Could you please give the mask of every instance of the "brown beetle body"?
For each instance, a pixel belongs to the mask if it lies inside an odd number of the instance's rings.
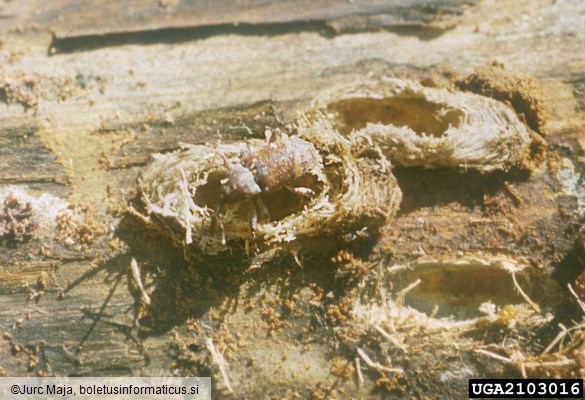
[[[241,163],[229,166],[227,177],[222,182],[222,194],[226,200],[249,198],[257,194],[269,192],[282,188],[293,182],[295,178],[305,175],[320,164],[320,156],[313,144],[295,136],[289,137],[282,134],[277,140],[254,152],[244,152],[241,156]]]
[[[276,141],[272,135],[267,146],[253,152],[242,152],[239,162],[228,166],[227,176],[221,182],[221,196],[216,209],[216,217],[225,203],[232,201],[252,199],[250,225],[253,236],[255,238],[258,215],[257,206],[262,205],[263,210],[267,211],[260,198],[254,197],[260,194],[267,193],[286,187],[294,193],[303,196],[312,196],[315,192],[309,188],[299,187],[289,187],[295,180],[309,173],[320,165],[320,156],[313,144],[295,136],[278,135]],[[222,235],[222,243],[225,243],[225,233],[223,225],[220,220]],[[214,230],[216,218],[215,217],[212,226]]]

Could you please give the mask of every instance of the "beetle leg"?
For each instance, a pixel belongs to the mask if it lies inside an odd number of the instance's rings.
[[[250,225],[252,233],[252,242],[254,255],[258,255],[258,247],[256,241],[256,232],[258,217],[257,207],[256,203],[253,199],[250,203]],[[248,254],[249,249],[245,252]]]
[[[316,194],[315,193],[312,189],[305,187],[294,187],[286,186],[287,189],[293,193],[299,196],[306,197],[312,197]]]
[[[224,247],[226,245],[226,241],[225,228],[224,224],[219,217],[220,212],[223,207],[225,203],[224,199],[221,197],[216,206],[213,214],[211,219],[211,223],[210,230],[212,235],[215,235],[217,229],[218,221],[219,225],[221,234],[221,243]]]
[[[265,134],[266,143],[269,144],[274,142],[275,140],[276,142],[276,137],[275,133],[271,130],[270,129],[266,129]]]
[[[254,201],[253,200],[250,204],[250,225],[252,233],[253,238],[254,242],[256,238],[256,232],[258,217],[256,205]]]
[[[270,213],[268,209],[261,198],[259,196],[256,200],[256,209],[258,213],[260,218],[263,220],[270,220]]]
[[[221,236],[221,242],[224,247],[226,245],[226,241],[225,228],[223,222],[220,222]]]
[[[212,216],[210,229],[212,234],[216,233],[217,224],[219,217],[220,212],[224,204],[224,201],[221,197],[214,210],[213,216]]]

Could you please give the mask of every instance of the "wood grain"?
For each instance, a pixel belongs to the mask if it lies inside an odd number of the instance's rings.
[[[34,124],[5,127],[0,138],[0,158],[3,162],[0,165],[0,184],[51,184],[59,186],[65,186],[68,180],[64,167],[58,163],[55,156],[47,147],[43,145],[39,138],[36,134],[37,128]]]
[[[43,374],[70,375],[155,375],[213,373],[201,338],[212,337],[229,358],[231,378],[242,384],[240,394],[248,398],[283,398],[288,390],[304,398],[331,384],[345,397],[369,397],[379,377],[369,370],[364,388],[357,388],[352,374],[346,381],[331,374],[331,358],[356,353],[329,317],[341,309],[337,296],[346,277],[332,265],[329,256],[310,258],[302,269],[292,259],[261,270],[246,271],[235,259],[212,259],[191,265],[162,237],[122,212],[135,194],[135,179],[153,152],[174,150],[179,142],[212,143],[220,132],[224,141],[263,136],[264,128],[287,125],[319,95],[342,85],[394,75],[446,86],[470,74],[476,66],[499,60],[509,70],[533,75],[542,85],[549,118],[545,128],[550,153],[533,176],[486,176],[458,171],[395,171],[405,196],[399,216],[377,246],[393,262],[405,262],[422,253],[439,257],[470,251],[524,256],[548,273],[556,269],[571,248],[584,205],[578,187],[568,192],[559,170],[582,182],[584,143],[583,79],[585,67],[584,5],[578,1],[443,1],[425,9],[426,1],[297,1],[205,2],[101,2],[15,0],[1,4],[2,74],[17,86],[25,83],[34,107],[28,109],[2,98],[0,104],[0,186],[15,185],[36,195],[47,192],[87,209],[103,232],[84,248],[68,248],[52,238],[12,244],[0,241],[0,372],[12,376]],[[136,258],[154,303],[146,309],[128,270],[132,258]],[[451,387],[437,376],[423,392],[408,391],[413,396],[445,397]],[[422,352],[410,360],[412,382],[429,382]],[[165,39],[166,29],[197,29],[173,40]],[[448,29],[428,30],[444,16],[455,17]],[[41,272],[50,275],[42,294],[33,297]],[[51,29],[62,51],[50,56]],[[458,358],[472,365],[479,358],[463,351]],[[447,355],[433,353],[434,364],[449,363]],[[311,365],[311,374],[299,373],[294,365]],[[522,198],[519,206],[506,186]],[[490,365],[490,371],[502,372],[502,365]],[[120,35],[103,46],[108,35]],[[257,31],[247,25],[264,25]]]
[[[112,33],[220,25],[256,24],[282,24],[294,22],[323,21],[332,21],[346,17],[381,15],[386,17],[382,23],[388,26],[410,24],[423,24],[438,15],[455,14],[461,13],[463,5],[474,1],[442,0],[431,3],[419,0],[402,0],[389,2],[381,0],[367,0],[358,2],[327,0],[322,1],[292,0],[281,1],[249,0],[235,3],[228,0],[210,1],[192,0],[187,1],[167,0],[146,3],[138,0],[130,0],[123,3],[109,0],[100,2],[99,6],[88,0],[80,1],[61,0],[48,3],[43,1],[27,22],[43,28],[50,28],[59,39],[69,37],[107,34]]]

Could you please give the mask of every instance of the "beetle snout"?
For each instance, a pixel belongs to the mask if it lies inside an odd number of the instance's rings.
[[[222,194],[227,198],[237,198],[241,199],[250,197],[255,195],[261,193],[261,189],[255,180],[254,174],[247,168],[237,164],[230,167],[226,178],[221,181],[222,185]]]

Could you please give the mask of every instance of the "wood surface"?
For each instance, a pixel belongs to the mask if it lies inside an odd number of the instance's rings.
[[[236,140],[262,136],[265,128],[289,124],[322,92],[339,85],[390,76],[426,80],[448,86],[472,73],[475,68],[497,60],[508,70],[534,76],[542,86],[548,118],[543,134],[549,148],[543,165],[530,177],[484,177],[472,172],[395,170],[404,195],[403,207],[381,244],[393,248],[392,262],[405,262],[420,252],[440,256],[466,251],[488,251],[528,257],[549,275],[561,266],[572,279],[581,272],[566,262],[585,209],[583,186],[568,190],[557,174],[570,160],[575,176],[582,180],[585,119],[585,5],[581,0],[459,1],[309,1],[219,1],[101,2],[14,0],[0,3],[0,187],[15,186],[37,196],[45,192],[67,201],[86,218],[96,237],[71,246],[50,238],[13,242],[0,239],[0,375],[15,376],[43,374],[103,376],[160,375],[209,373],[200,338],[222,332],[220,347],[230,358],[230,377],[239,394],[252,398],[260,396],[279,398],[296,390],[303,399],[335,384],[343,395],[377,396],[372,375],[361,389],[353,376],[343,384],[329,371],[339,348],[337,335],[327,320],[326,306],[314,300],[336,289],[336,270],[331,266],[300,269],[287,262],[266,270],[244,271],[234,260],[210,259],[195,267],[163,239],[125,213],[125,207],[136,195],[135,180],[152,153],[176,150],[180,142],[201,143]],[[265,307],[266,298],[275,305],[294,298],[299,308],[280,330],[273,325],[280,320]],[[129,270],[132,258],[139,262],[147,289],[152,291],[153,305],[145,308]],[[446,385],[424,387],[418,394],[440,396]],[[486,198],[503,211],[485,217]],[[217,382],[217,397],[232,396]],[[271,365],[283,360],[276,374]]]

